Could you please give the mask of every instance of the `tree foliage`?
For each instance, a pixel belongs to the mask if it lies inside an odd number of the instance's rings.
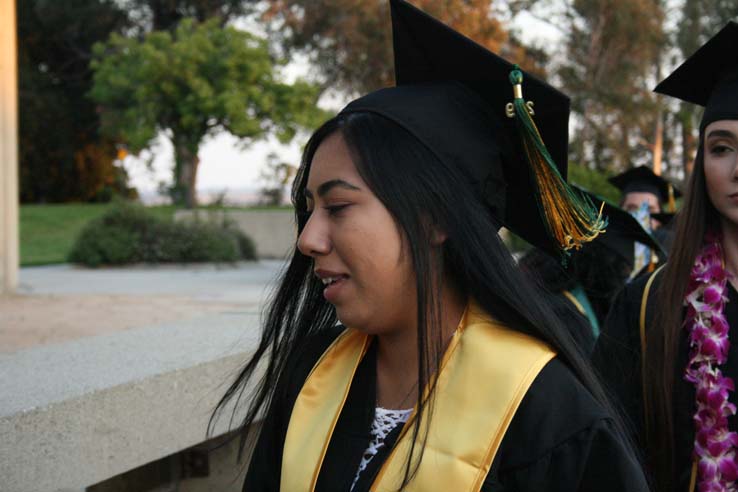
[[[655,84],[692,53],[731,19],[738,16],[738,4],[733,0],[679,0],[673,3],[662,0],[509,0],[508,5],[513,14],[525,11],[549,22],[559,30],[566,44],[565,54],[556,65],[547,67],[559,76],[564,89],[572,98],[574,128],[571,146],[571,158],[576,162],[597,170],[613,173],[634,165],[650,164],[675,178],[689,172],[695,155],[700,108],[652,93]],[[676,28],[667,29],[666,14],[672,19],[677,18]]]
[[[295,51],[305,53],[318,70],[322,85],[355,93],[363,93],[394,84],[389,5],[388,0],[271,0],[264,17],[271,25],[271,38],[287,52]],[[478,42],[535,73],[542,73],[545,60],[544,50],[526,48],[506,30],[494,14],[491,0],[417,0],[412,3]]]
[[[216,16],[224,23],[249,13],[255,1],[251,0],[64,0],[22,0],[18,5],[19,94],[20,104],[20,189],[22,202],[96,201],[107,200],[114,194],[130,196],[135,192],[128,187],[126,171],[116,163],[117,142],[99,133],[100,122],[96,106],[88,96],[92,83],[90,64],[93,43],[107,40],[112,32],[137,36],[156,29],[173,30],[182,18],[191,17],[203,20]],[[53,131],[48,130],[53,121]]]
[[[174,144],[175,158],[173,197],[177,203],[194,206],[199,146],[207,136],[226,131],[240,138],[245,145],[274,133],[283,143],[292,140],[298,128],[311,128],[323,114],[315,106],[318,90],[302,80],[289,85],[280,81],[276,73],[281,64],[270,57],[265,40],[231,27],[220,27],[217,18],[200,24],[192,19],[182,20],[173,33],[166,31],[152,32],[140,40],[113,34],[107,43],[95,45],[92,66],[95,73],[91,96],[101,105],[103,130],[108,135],[127,144],[133,154],[149,147],[160,132],[167,134]]]
[[[107,38],[110,32],[126,28],[128,20],[125,13],[109,0],[71,0],[63,2],[48,0],[25,0],[18,3],[19,102],[19,153],[20,197],[22,202],[107,201],[114,194],[130,195],[125,170],[115,164],[116,149],[113,141],[98,134],[99,118],[94,104],[86,96],[91,86],[92,76],[89,65],[92,44]]]
[[[219,18],[222,25],[241,16],[249,14],[257,2],[256,0],[124,0],[129,10],[137,13],[139,27],[144,28],[145,31],[174,30],[180,21],[186,18],[192,18],[202,22],[215,18]]]
[[[297,167],[285,161],[281,161],[275,153],[271,153],[267,157],[266,165],[259,175],[264,184],[260,191],[261,198],[260,200],[261,204],[269,206],[278,206],[283,204],[288,186],[292,181],[297,172]]]
[[[657,102],[651,91],[656,75],[654,67],[660,62],[659,57],[665,42],[663,30],[663,9],[657,0],[574,0],[571,6],[572,16],[567,30],[566,43],[567,56],[559,71],[565,91],[571,95],[573,111],[579,116],[572,148],[574,160],[600,170],[628,168],[646,153],[650,159],[648,142],[652,140],[654,118],[658,111]]]

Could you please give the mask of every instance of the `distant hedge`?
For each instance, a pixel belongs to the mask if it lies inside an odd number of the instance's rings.
[[[69,261],[93,267],[105,264],[114,265],[145,263],[229,262],[255,259],[255,246],[250,238],[230,223],[213,224],[202,222],[177,222],[157,218],[140,205],[121,204],[116,206],[102,216],[89,222],[83,229],[77,238],[69,256]]]

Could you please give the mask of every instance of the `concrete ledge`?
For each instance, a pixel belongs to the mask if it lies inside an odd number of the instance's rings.
[[[160,326],[120,332],[51,346],[35,348],[0,356],[0,474],[3,492],[19,492],[55,490],[78,490],[203,442],[210,413],[237,371],[249,356],[258,339],[258,313],[221,313]]]
[[[232,221],[254,241],[258,258],[277,259],[283,259],[290,253],[295,243],[296,233],[296,227],[294,221],[294,212],[290,210],[205,210],[184,211],[176,211],[175,220],[190,220],[194,219],[221,222],[225,219]]]

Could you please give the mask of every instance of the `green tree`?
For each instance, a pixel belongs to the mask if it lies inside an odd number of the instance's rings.
[[[394,84],[389,5],[388,0],[271,0],[263,18],[269,22],[272,40],[288,52],[304,53],[318,70],[323,86],[355,93],[364,93]],[[546,60],[544,50],[527,49],[503,27],[502,23],[495,17],[492,0],[414,0],[413,4],[450,25],[482,45],[520,64],[527,70],[541,74]]]
[[[108,39],[110,32],[126,29],[129,25],[126,13],[111,0],[70,0],[63,2],[52,0],[22,0],[18,5],[19,97],[19,165],[20,197],[22,202],[107,201],[114,193],[129,196],[134,192],[128,187],[126,171],[117,164],[115,142],[99,133],[99,118],[95,104],[86,96],[92,85],[92,73],[89,67],[93,43]]]
[[[230,27],[220,27],[218,18],[200,24],[191,19],[182,20],[174,32],[153,32],[140,40],[114,34],[107,43],[95,45],[92,66],[94,73],[94,85],[90,95],[101,105],[103,132],[126,143],[132,153],[137,153],[149,147],[160,132],[164,132],[172,141],[175,155],[174,178],[172,194],[175,203],[193,207],[196,203],[195,186],[199,161],[198,151],[203,138],[224,130],[242,139],[244,146],[273,133],[283,142],[291,141],[298,129],[313,127],[324,114],[315,105],[318,93],[315,87],[301,80],[289,85],[280,81],[275,73],[281,64],[270,57],[265,41],[249,33]]]
[[[193,18],[201,22],[218,17],[222,25],[234,19],[252,12],[258,0],[122,0],[131,12],[135,12],[140,19],[139,27],[147,31],[174,30],[179,22],[186,18]]]

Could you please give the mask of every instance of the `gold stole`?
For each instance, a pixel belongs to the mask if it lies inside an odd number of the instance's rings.
[[[410,491],[444,490],[465,491],[478,491],[487,475],[503,437],[520,403],[539,371],[556,355],[549,347],[536,339],[514,331],[497,322],[472,303],[467,310],[443,357],[436,387],[433,413],[423,457],[415,477],[403,490]],[[356,370],[369,345],[370,337],[349,327],[338,337],[317,362],[306,380],[293,408],[284,446],[281,476],[281,490],[285,492],[313,492],[335,426],[344,404]],[[411,446],[413,413],[405,426],[392,451],[379,472],[371,489],[375,492],[398,491],[404,477],[406,460]]]

